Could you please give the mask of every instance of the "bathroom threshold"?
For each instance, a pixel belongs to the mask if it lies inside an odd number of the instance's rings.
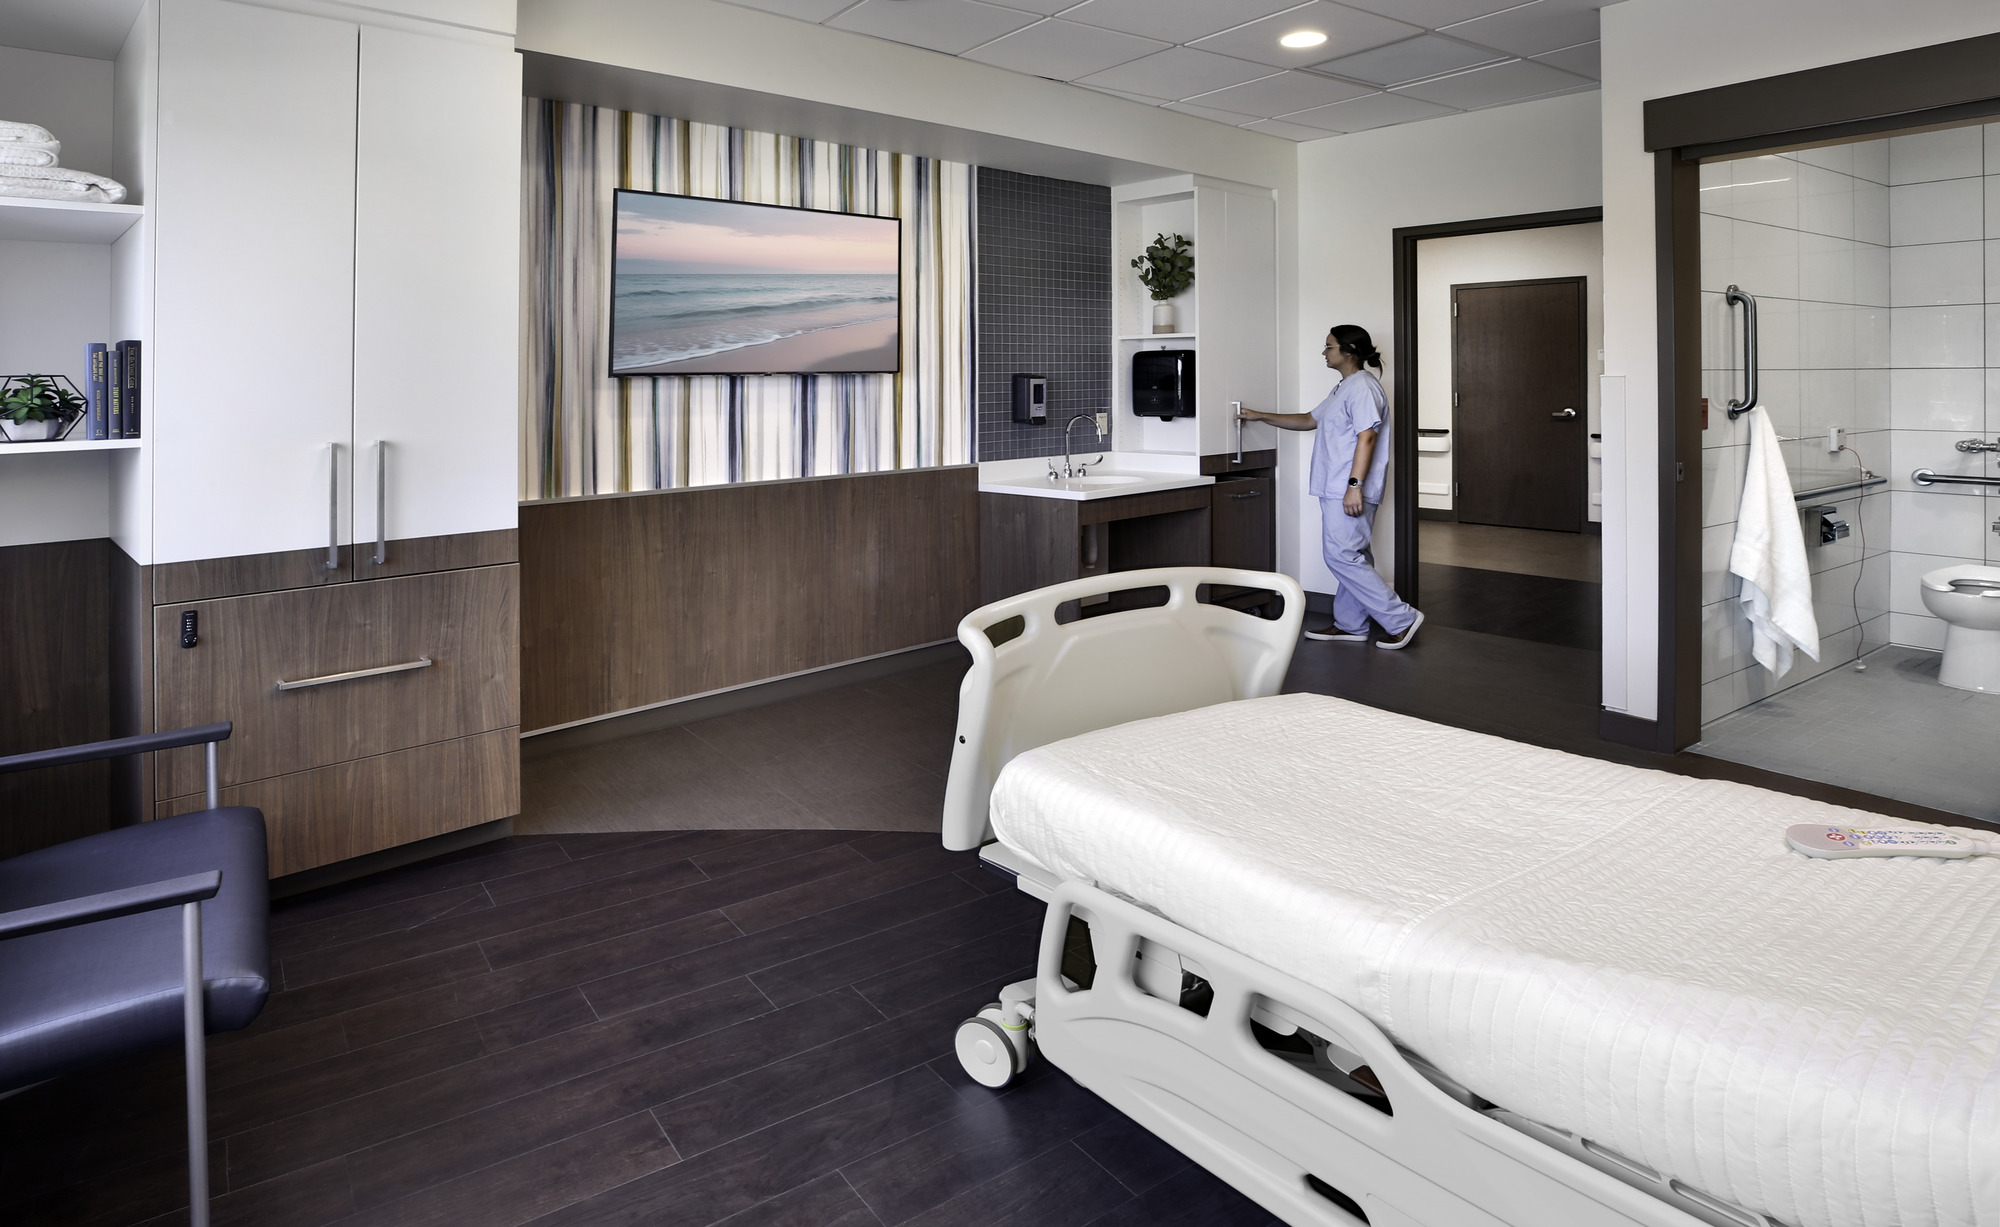
[[[1940,652],[1886,645],[1864,655],[1865,672],[1847,664],[1709,723],[1689,752],[1916,804],[1988,822],[2000,821],[2000,796],[1991,751],[2000,741],[2000,696],[1943,686],[1939,681]]]

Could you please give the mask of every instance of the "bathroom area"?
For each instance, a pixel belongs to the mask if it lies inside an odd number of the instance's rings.
[[[1701,739],[1694,752],[1975,818],[2000,819],[1993,750],[2000,742],[2000,230],[2000,124],[1972,124],[1705,163],[1700,170],[1703,391]],[[1753,482],[1753,436],[1763,419],[1774,433],[1795,508],[1811,591],[1771,594],[1775,605],[1810,603],[1819,658],[1798,650],[1783,672],[1759,662],[1742,592],[1740,539],[1789,531],[1757,489],[1774,490],[1772,464]]]

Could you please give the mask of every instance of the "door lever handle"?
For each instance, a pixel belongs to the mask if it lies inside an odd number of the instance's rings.
[[[1561,411],[1550,413],[1551,418],[1562,420],[1574,419],[1578,416],[1576,410],[1572,407],[1567,407]]]

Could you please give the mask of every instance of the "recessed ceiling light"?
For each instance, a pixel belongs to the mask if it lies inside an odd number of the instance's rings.
[[[1301,30],[1286,34],[1279,40],[1282,46],[1289,48],[1300,49],[1319,46],[1327,41],[1327,34],[1313,30]]]

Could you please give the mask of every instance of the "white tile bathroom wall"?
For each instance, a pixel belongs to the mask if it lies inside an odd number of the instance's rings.
[[[1801,510],[1822,642],[1819,662],[1800,655],[1781,680],[1753,662],[1749,632],[1728,567],[1752,418],[1730,422],[1724,407],[1742,392],[1741,316],[1728,309],[1722,293],[1733,283],[1758,298],[1760,328],[1760,401],[1783,445],[1794,488],[1799,492],[1853,481],[1858,469],[1853,453],[1828,454],[1823,443],[1829,427],[1838,426],[1875,472],[1885,473],[1892,448],[1892,308],[1900,284],[1892,255],[1892,149],[1882,140],[1710,164],[1702,169],[1702,280],[1704,393],[1710,403],[1703,455],[1702,718],[1707,722],[1857,658],[1863,649],[1887,643],[1891,631],[1889,555],[1894,511],[1886,487],[1840,491],[1813,505],[1833,507],[1853,535],[1821,546],[1817,514]],[[1904,277],[1915,293],[1929,284],[1919,255]],[[1983,272],[1972,290],[1961,275],[1951,289],[1976,300],[1984,295]],[[1938,207],[1955,224],[1950,199]]]
[[[1923,608],[1919,581],[1923,572],[1956,563],[2000,561],[2000,538],[1989,531],[2000,502],[1980,487],[1916,485],[1910,474],[1921,468],[1957,476],[2000,476],[1990,453],[1965,454],[1954,447],[1961,438],[1992,438],[2000,427],[2000,237],[2000,124],[1957,128],[1888,139],[1891,336],[1889,472],[1892,490],[1889,639],[1897,645],[1941,649],[1945,626]]]

